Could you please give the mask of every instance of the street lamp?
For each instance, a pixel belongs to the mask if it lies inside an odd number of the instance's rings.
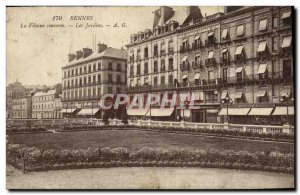
[[[286,123],[289,124],[288,119],[289,119],[288,114],[288,109],[289,103],[290,103],[294,102],[294,98],[289,95],[287,96],[285,96],[281,97],[280,102],[284,103],[285,101],[286,103],[286,110],[287,108],[286,112],[287,110],[286,117]]]
[[[228,107],[229,103],[232,104],[233,102],[233,100],[231,99],[229,99],[228,95],[226,98],[222,100],[222,104],[226,103],[227,110],[226,121],[227,122],[229,122],[228,111]]]

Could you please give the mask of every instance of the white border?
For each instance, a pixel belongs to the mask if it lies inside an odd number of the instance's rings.
[[[300,0],[253,0],[249,1],[231,0],[216,0],[212,1],[202,0],[187,0],[176,2],[173,0],[161,0],[157,1],[141,0],[128,0],[124,1],[120,0],[106,1],[87,0],[83,1],[75,0],[46,0],[42,1],[26,0],[2,0],[0,3],[0,34],[1,32],[0,41],[0,54],[1,66],[0,77],[1,83],[0,81],[1,88],[0,93],[1,107],[0,111],[1,115],[0,121],[1,125],[1,142],[0,153],[1,157],[0,167],[1,171],[0,178],[0,194],[6,194],[10,193],[6,190],[5,177],[6,173],[5,166],[6,168],[5,159],[5,145],[6,141],[5,130],[5,104],[6,70],[6,6],[45,6],[49,5],[56,6],[64,6],[99,5],[113,6],[122,5],[120,6],[136,5],[134,6],[143,5],[153,6],[158,5],[189,5],[212,6],[239,5],[250,5],[254,6],[263,5],[277,6],[284,5],[293,5],[296,9],[299,8]],[[296,13],[296,26],[299,26],[299,21]],[[55,192],[59,194],[66,193],[70,194],[74,192]],[[45,194],[50,192],[34,192],[40,194]],[[298,67],[297,75],[300,75],[300,68]],[[299,53],[300,53],[298,48],[297,51],[296,56],[300,56]],[[258,190],[257,194],[263,194],[267,192],[259,192]],[[299,161],[298,159],[297,170],[299,169]],[[111,194],[113,192],[101,192],[106,194],[107,193]],[[297,150],[296,156],[298,156],[299,150]],[[297,37],[297,44],[299,41],[299,37]],[[299,90],[297,93],[297,97],[299,97]],[[298,133],[297,141],[299,137],[299,131]],[[77,193],[86,193],[84,192],[75,192]],[[298,66],[298,58],[296,63]],[[297,80],[297,84],[299,84],[298,79]],[[296,104],[299,104],[298,100]],[[299,117],[299,112],[297,112],[297,113]],[[297,123],[299,118],[297,117]],[[272,191],[268,192],[272,194]],[[214,194],[219,192],[213,192]],[[158,193],[161,194],[162,192]]]

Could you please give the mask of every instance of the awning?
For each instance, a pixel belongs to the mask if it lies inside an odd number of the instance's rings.
[[[243,49],[243,45],[238,46],[236,48],[235,55],[240,55],[242,53]]]
[[[171,116],[172,112],[173,114],[174,108],[151,108],[151,116],[163,116],[161,117]],[[147,116],[150,116],[150,109],[147,114]]]
[[[128,109],[127,112],[128,115],[131,116],[142,116],[146,115],[146,114],[148,110],[149,109]]]
[[[214,52],[213,51],[209,51],[208,55],[208,59],[212,59],[214,55]]]
[[[255,116],[260,116],[258,115],[262,116],[261,115],[267,116],[271,115],[271,114],[273,110],[273,108],[252,108],[249,113],[248,115]]]
[[[265,73],[267,68],[267,64],[261,64],[259,65],[258,74],[264,74]]]
[[[226,49],[225,47],[222,51],[222,53],[224,53],[228,51],[227,47]]]
[[[201,37],[198,35],[196,36],[195,36],[194,40],[197,40]]]
[[[200,73],[196,73],[194,77],[195,80],[200,79]]]
[[[281,92],[281,96],[284,97],[289,97],[291,92],[291,86],[285,86]]]
[[[243,116],[247,115],[250,109],[251,108],[228,108],[228,115],[234,116],[237,115]],[[226,117],[227,113],[227,108],[222,108],[218,115],[223,115],[223,116],[225,115]]]
[[[221,99],[225,99],[227,97],[228,93],[228,91],[227,90],[223,90],[221,95]]]
[[[242,72],[243,68],[244,67],[237,67],[236,69],[236,73],[238,73]]]
[[[236,92],[234,97],[236,98],[234,99],[238,99],[242,98],[243,94],[243,92]]]
[[[183,79],[187,79],[188,75],[185,75],[181,78]]]
[[[244,34],[244,25],[241,25],[237,26],[237,36],[240,36]]]
[[[223,29],[222,34],[222,38],[225,39],[226,38],[228,33],[228,29]]]
[[[290,17],[291,16],[291,12],[290,11],[288,12],[284,12],[282,15],[282,19],[285,19]]]
[[[259,31],[262,31],[267,29],[267,19],[262,19],[261,21],[260,19],[259,26]]]
[[[72,113],[77,109],[71,108],[73,109],[70,108],[68,109],[63,109],[59,112],[62,113]]]
[[[202,54],[198,53],[195,55],[197,57],[201,55]]]
[[[266,89],[260,89],[257,94],[257,97],[264,97],[266,94]]]
[[[276,107],[272,115],[287,115],[287,111],[288,111],[288,115],[294,115],[294,107],[293,107],[289,106],[291,107],[286,108],[288,107]]]
[[[187,40],[189,39],[185,38],[181,41],[184,42],[189,41]]]
[[[208,113],[215,114],[219,112],[219,110],[217,109],[206,109],[206,113]]]
[[[283,39],[282,43],[281,48],[286,48],[290,47],[292,38],[291,36],[284,36]]]
[[[266,49],[267,41],[260,41],[259,44],[257,52],[264,52]]]
[[[208,33],[208,37],[213,36],[214,35],[214,31],[212,31]]]
[[[184,56],[182,59],[182,62],[187,60],[188,56]]]
[[[99,111],[99,108],[93,108],[95,109],[89,108],[84,108],[80,110],[77,114],[78,115],[95,115],[95,113]]]

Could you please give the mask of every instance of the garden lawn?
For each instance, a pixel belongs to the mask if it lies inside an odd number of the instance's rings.
[[[9,135],[7,138],[9,142],[13,143],[24,144],[28,146],[32,146],[47,149],[82,149],[90,147],[94,147],[98,148],[109,147],[113,148],[118,147],[124,147],[131,151],[136,151],[144,147],[177,148],[191,148],[206,149],[229,150],[234,150],[238,151],[245,150],[252,152],[259,151],[278,151],[286,153],[287,152],[294,152],[294,143],[284,143],[249,140],[224,138],[218,137],[210,137],[195,135],[175,133],[154,132],[135,130],[100,130],[98,131],[80,131],[74,132],[52,133],[22,134]]]

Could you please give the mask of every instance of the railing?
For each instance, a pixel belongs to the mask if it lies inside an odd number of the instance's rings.
[[[269,133],[273,134],[276,133],[281,133],[294,134],[294,127],[289,125],[279,126],[256,125],[235,124],[221,123],[203,123],[187,122],[183,121],[179,122],[169,121],[162,121],[142,120],[139,120],[135,121],[130,121],[130,124],[141,126],[156,126],[173,127],[177,127],[195,129],[199,129],[220,130],[228,130],[246,132]]]
[[[268,133],[274,134],[275,133],[279,133],[294,134],[294,127],[289,125],[278,126],[258,125],[233,124],[223,123],[203,123],[187,122],[183,121],[179,122],[171,121],[164,121],[142,120],[129,120],[129,124],[131,125],[144,126],[173,127],[188,128],[192,130],[195,129],[221,130],[228,130],[244,132],[254,132],[267,134]],[[75,125],[95,125],[99,126],[104,125],[102,119],[86,118],[67,118],[63,119],[7,119],[7,126],[26,126],[29,121],[31,125],[48,126]],[[123,125],[122,121],[117,119],[110,119],[109,122],[110,125]]]

